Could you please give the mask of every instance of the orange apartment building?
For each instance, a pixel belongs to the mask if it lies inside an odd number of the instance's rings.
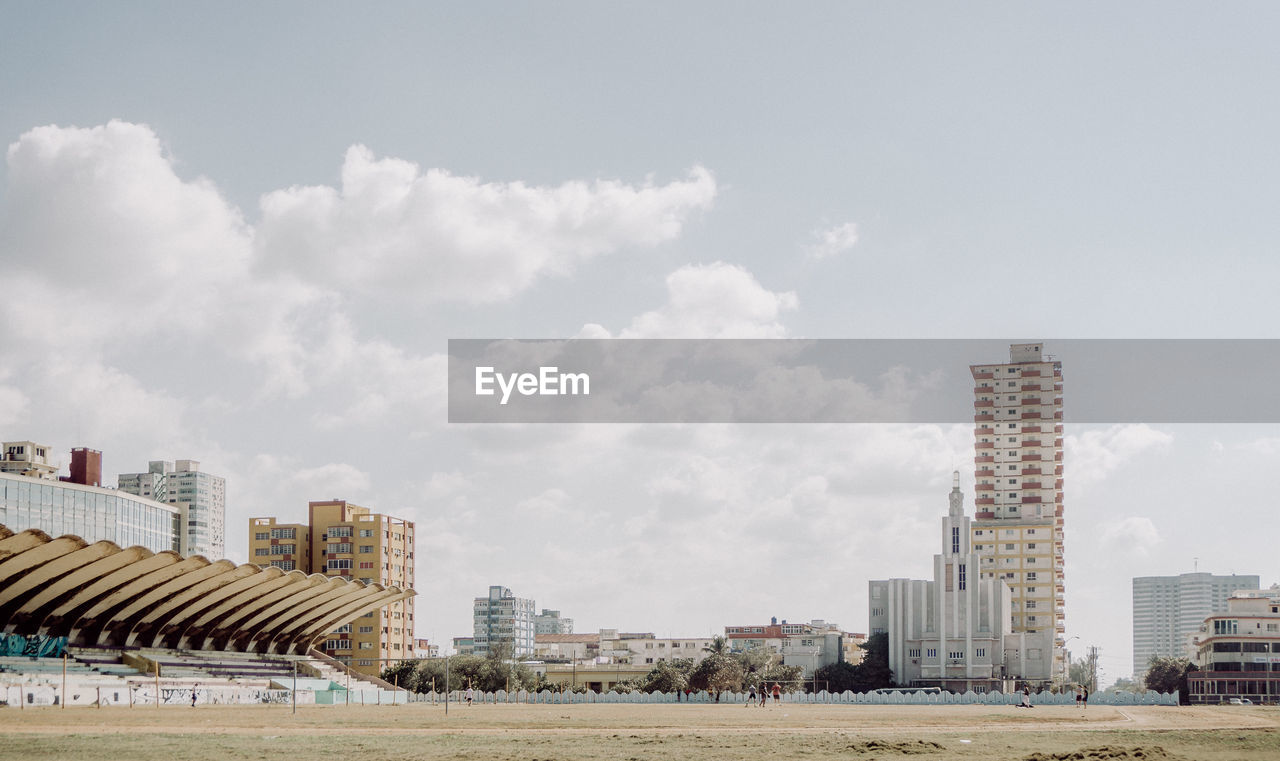
[[[273,517],[249,519],[249,551],[253,562],[258,564],[407,589],[414,587],[414,524],[341,500],[309,502],[308,524],[280,523]],[[415,658],[414,617],[411,603],[397,602],[343,625],[334,630],[320,647],[328,655],[351,665],[355,670],[375,676],[396,660]]]

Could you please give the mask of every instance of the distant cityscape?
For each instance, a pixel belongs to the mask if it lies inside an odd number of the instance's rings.
[[[1021,686],[1062,690],[1082,681],[1066,639],[1062,364],[1038,343],[1012,344],[1008,362],[974,364],[975,512],[967,514],[958,471],[940,517],[932,579],[889,578],[868,581],[868,624],[860,633],[823,620],[750,622],[724,626],[723,638],[731,652],[764,651],[809,678],[825,666],[861,662],[868,637],[886,636],[889,666],[898,685],[964,692],[1011,691]],[[150,461],[145,470],[119,474],[114,488],[102,484],[102,451],[82,447],[72,448],[68,475],[63,475],[48,446],[31,440],[0,443],[0,523],[13,533],[34,529],[48,534],[220,561],[226,546],[226,481],[190,459]],[[1280,584],[1263,591],[1259,575],[1215,575],[1198,571],[1177,576],[1145,576],[1132,579],[1133,679],[1140,684],[1152,658],[1185,658],[1196,666],[1188,682],[1193,703],[1234,699],[1274,700],[1280,693]],[[485,656],[495,651],[536,664],[549,684],[583,684],[598,691],[634,679],[667,662],[703,660],[713,649],[713,637],[658,637],[653,633],[605,629],[576,634],[573,620],[499,584],[472,600],[473,630],[450,641],[452,654]],[[307,522],[289,522],[276,515],[248,519],[248,552],[254,565],[397,590],[413,590],[416,570],[414,523],[339,499],[308,502]],[[417,637],[412,600],[401,598],[330,630],[316,648],[374,677],[390,662],[442,656],[442,645]],[[20,633],[9,620],[4,633]]]

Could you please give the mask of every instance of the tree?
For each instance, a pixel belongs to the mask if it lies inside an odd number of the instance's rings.
[[[641,681],[637,689],[644,692],[652,692],[656,691],[667,692],[679,691],[687,688],[689,684],[689,675],[693,668],[692,660],[682,659],[674,662],[663,662],[656,665]]]
[[[1186,658],[1152,656],[1148,663],[1148,668],[1144,680],[1148,689],[1167,693],[1179,691],[1181,704],[1189,704],[1189,694],[1187,674],[1199,669]]]
[[[711,642],[711,644],[703,650],[714,655],[730,655],[730,647],[727,638],[721,635],[717,635]]]
[[[893,675],[888,664],[888,634],[880,633],[872,635],[861,647],[866,653],[861,664],[854,665],[844,662],[829,665],[818,670],[816,676],[817,682],[827,682],[827,689],[833,692],[842,692],[847,690],[860,693],[893,686]]]
[[[730,656],[713,654],[704,659],[695,666],[689,677],[689,686],[694,689],[703,690],[732,691],[740,690],[743,685],[744,669],[738,659]]]

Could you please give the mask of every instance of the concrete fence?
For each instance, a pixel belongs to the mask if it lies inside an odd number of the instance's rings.
[[[717,700],[713,694],[704,691],[687,694],[672,692],[580,693],[545,690],[538,692],[508,692],[500,690],[496,692],[474,692],[474,702],[481,704],[508,703],[556,704],[617,703],[637,704],[642,703],[746,703],[750,696],[746,693],[722,692]],[[794,692],[783,693],[781,702],[789,704],[939,705],[971,704],[982,705],[1017,705],[1021,703],[1022,693],[1002,693],[998,692],[934,693],[898,691],[885,693],[821,692],[814,693]],[[1178,693],[1160,693],[1149,691],[1142,693],[1117,692],[1090,694],[1089,703],[1095,705],[1178,705]],[[1031,705],[1075,705],[1075,692],[1056,693],[1045,691],[1031,694]],[[449,697],[450,702],[465,703],[465,691],[452,691]],[[441,692],[428,696],[434,703],[445,700]]]

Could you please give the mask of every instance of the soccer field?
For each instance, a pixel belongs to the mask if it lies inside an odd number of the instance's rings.
[[[404,706],[328,707],[248,706],[5,709],[0,759],[132,759],[166,761],[341,757],[355,759],[506,759],[528,761],[619,759],[626,761],[715,761],[752,758],[976,760],[1121,759],[1185,759],[1189,761],[1274,761],[1280,758],[1280,709],[1267,707],[1088,707],[937,706],[777,705],[764,708],[735,705],[607,704],[577,705],[450,705],[413,704]]]

